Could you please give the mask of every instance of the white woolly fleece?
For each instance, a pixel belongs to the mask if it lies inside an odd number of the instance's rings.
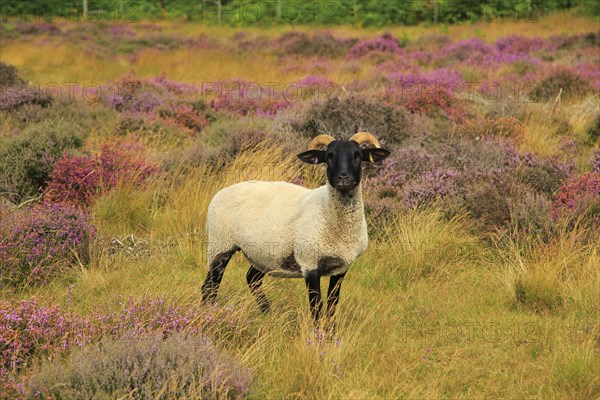
[[[350,264],[367,249],[368,239],[361,186],[357,187],[351,197],[345,197],[328,183],[316,189],[312,190],[286,182],[268,182],[257,181],[239,183],[223,189],[216,194],[208,207],[207,224],[209,248],[208,253],[209,266],[219,254],[240,248],[256,269],[273,276],[284,277],[302,277],[307,272],[318,268],[320,260],[329,259],[324,275],[337,275],[345,272]],[[289,266],[292,254],[300,270]]]

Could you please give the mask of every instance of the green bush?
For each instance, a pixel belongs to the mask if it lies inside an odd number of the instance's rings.
[[[80,125],[75,122],[62,118],[55,118],[30,125],[21,132],[19,136],[7,139],[0,139],[0,196],[5,197],[14,204],[39,194],[41,189],[45,186],[56,160],[61,157],[64,151],[81,147],[84,142],[85,133]]]

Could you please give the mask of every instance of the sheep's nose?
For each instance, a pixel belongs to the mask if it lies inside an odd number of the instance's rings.
[[[343,180],[350,178],[350,174],[346,172],[340,172],[338,175],[338,179]]]

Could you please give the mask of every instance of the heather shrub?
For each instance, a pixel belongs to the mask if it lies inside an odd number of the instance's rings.
[[[159,116],[165,120],[173,123],[181,128],[188,129],[194,134],[199,132],[211,122],[204,111],[205,107],[202,102],[192,103],[181,102],[179,103],[172,103],[162,107],[158,111]]]
[[[579,76],[567,70],[560,70],[552,73],[547,76],[535,85],[529,95],[530,98],[535,101],[547,101],[556,98],[560,92],[561,93],[561,97],[567,99],[580,96],[584,96],[593,93],[593,90],[589,83]]]
[[[0,301],[0,352],[2,356],[0,367],[0,392],[13,393],[17,387],[15,375],[30,367],[36,358],[42,358],[49,361],[74,347],[97,341],[102,338],[109,338],[130,343],[145,338],[168,338],[179,333],[194,335],[210,333],[225,340],[247,335],[248,321],[242,315],[231,308],[196,306],[186,309],[167,304],[164,298],[143,297],[138,299],[130,298],[120,303],[116,311],[108,313],[95,309],[86,317],[81,317],[58,306],[46,306],[34,298],[17,302],[7,301]]]
[[[170,80],[163,76],[151,78],[139,78],[132,75],[126,75],[109,87],[105,87],[102,91],[103,94],[102,99],[106,104],[120,112],[126,111],[148,113],[152,112],[159,108],[163,103],[171,101],[179,101],[182,97],[189,96],[197,93],[197,88],[192,85],[185,84]]]
[[[596,149],[593,153],[591,162],[592,170],[595,173],[600,174],[600,149]]]
[[[457,98],[456,93],[460,91],[463,86],[464,82],[458,73],[444,69],[439,69],[431,72],[416,74],[390,73],[386,77],[388,83],[384,97],[386,101],[400,104],[410,112],[429,115],[441,114],[453,120],[460,120],[464,118],[465,111],[457,105]]]
[[[1,213],[0,229],[0,279],[3,284],[15,286],[26,284],[42,284],[47,282],[63,268],[73,263],[78,262],[86,263],[89,258],[89,245],[95,233],[95,228],[91,225],[87,216],[80,211],[69,206],[56,204],[49,204],[28,209],[10,211],[6,210]]]
[[[541,38],[532,38],[521,36],[507,36],[497,40],[495,44],[497,49],[503,52],[514,54],[528,54],[532,52],[536,52],[552,50],[554,49],[554,45],[550,42]]]
[[[18,71],[14,66],[0,62],[0,93],[2,93],[6,88],[11,87],[17,86],[17,87],[25,85],[25,81],[19,76]]]
[[[510,225],[511,221],[511,203],[520,203],[521,197],[529,193],[529,188],[525,185],[517,181],[514,176],[507,175],[505,170],[501,172],[489,174],[481,177],[466,191],[465,200],[465,207],[471,216],[481,223],[483,228],[492,229],[495,227],[506,227]]]
[[[60,34],[60,29],[58,25],[54,23],[45,21],[35,22],[31,23],[22,21],[16,26],[15,31],[21,35],[49,34],[52,35]]]
[[[65,361],[45,362],[34,370],[28,382],[26,395],[31,398],[37,397],[38,393],[45,397],[80,399],[125,397],[139,399],[151,398],[164,399],[178,398],[217,399],[241,399],[247,394],[252,380],[252,373],[232,357],[217,349],[211,340],[201,335],[184,335],[180,334],[164,339],[158,334],[137,341],[123,340],[105,340],[100,343],[86,346],[71,352]]]
[[[452,65],[461,64],[472,65],[476,67],[489,68],[489,66],[500,66],[504,64],[510,64],[515,62],[524,61],[535,63],[537,60],[530,58],[529,54],[517,50],[519,47],[514,47],[514,51],[510,51],[501,40],[500,47],[486,44],[484,41],[478,38],[470,38],[447,44],[434,54],[437,65]],[[506,45],[510,44],[506,41]]]
[[[47,107],[53,102],[53,98],[48,94],[42,92],[38,89],[28,87],[25,81],[19,75],[17,69],[13,66],[0,62],[0,111],[14,111],[24,107],[31,106]]]
[[[550,195],[560,188],[561,182],[569,177],[573,171],[573,165],[562,162],[555,158],[547,159],[540,158],[531,153],[527,152],[520,157],[520,162],[516,172],[521,181],[525,182],[536,190],[543,193]]]
[[[0,392],[4,392],[9,396],[15,389],[15,373],[21,372],[31,364],[32,359],[36,356],[54,357],[59,354],[72,348],[89,342],[91,338],[92,327],[86,320],[72,313],[63,311],[59,306],[43,306],[37,299],[33,298],[15,303],[8,301],[0,301],[0,352],[1,356],[0,373]]]
[[[357,59],[367,56],[371,58],[380,58],[387,55],[394,55],[401,54],[402,51],[399,45],[398,40],[389,33],[385,33],[381,36],[373,39],[366,39],[357,43],[350,49],[349,56],[350,58]]]
[[[19,136],[7,139],[0,139],[0,194],[15,203],[20,202],[29,197],[38,195],[41,189],[45,187],[55,162],[65,152],[82,146],[84,134],[80,125],[63,118],[53,118],[29,125],[21,132]]]
[[[590,84],[596,91],[600,89],[600,71],[597,67],[597,63],[583,63],[574,67],[572,70],[574,72],[579,76]]]
[[[75,156],[64,155],[56,164],[50,176],[49,184],[44,192],[45,202],[56,203],[67,203],[88,206],[99,196],[114,188],[122,181],[126,181],[136,186],[141,185],[146,179],[157,171],[157,167],[146,161],[143,155],[145,149],[139,142],[132,143],[121,140],[103,144],[99,153],[93,155]]]
[[[42,107],[46,107],[52,104],[53,98],[49,95],[45,94],[34,88],[20,87],[13,87],[15,88],[2,89],[0,92],[0,111],[9,111],[14,110],[26,105],[37,105]]]
[[[600,226],[600,174],[593,172],[589,172],[581,175],[571,177],[565,181],[558,191],[553,197],[552,211],[555,218],[564,218],[574,222],[577,222],[594,226]]]
[[[298,120],[292,123],[292,128],[307,137],[313,136],[317,133],[327,132],[336,137],[348,137],[359,131],[367,131],[376,134],[378,138],[382,139],[388,143],[399,143],[408,136],[409,123],[405,112],[396,106],[383,104],[374,100],[369,100],[356,96],[340,98],[330,98],[323,102],[314,102]]]
[[[492,46],[488,45],[480,39],[476,38],[470,38],[447,44],[443,47],[439,53],[439,57],[443,57],[446,61],[451,63],[464,62],[476,57],[492,54],[494,50]]]
[[[596,32],[585,33],[572,35],[556,35],[549,38],[555,44],[556,48],[561,49],[569,49],[591,47],[600,45],[600,35]]]
[[[241,80],[233,80],[231,81],[225,81],[214,85],[214,91],[215,97],[209,103],[210,108],[216,111],[224,111],[242,116],[253,115],[268,117],[272,117],[281,110],[290,107],[293,103],[293,98],[287,99],[278,91],[272,88]]]
[[[375,221],[374,226],[381,225],[376,221],[382,221],[402,210],[427,207],[436,204],[446,210],[448,216],[466,211],[477,222],[475,226],[487,231],[498,229],[530,229],[535,233],[546,234],[551,224],[549,209],[550,196],[572,172],[572,166],[553,160],[547,160],[536,157],[530,153],[521,154],[513,146],[498,140],[447,139],[430,137],[418,146],[409,146],[398,149],[365,182],[366,211],[370,221]],[[546,211],[535,209],[536,204]],[[531,211],[528,219],[525,214]]]
[[[334,37],[330,32],[323,31],[310,36],[304,33],[291,31],[284,33],[274,41],[274,45],[278,48],[280,53],[284,55],[301,55],[305,56],[336,57],[345,55],[348,51],[357,41],[356,39],[346,39]]]

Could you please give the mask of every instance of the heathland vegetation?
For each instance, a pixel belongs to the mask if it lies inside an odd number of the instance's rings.
[[[128,23],[109,21],[24,21],[12,16],[0,25],[1,45],[0,84],[0,398],[395,398],[600,398],[600,36],[597,19],[582,15],[581,7],[525,21],[517,19],[365,29],[347,25],[243,27],[163,20]],[[265,288],[272,312],[262,315],[245,284],[246,261],[235,255],[225,274],[216,306],[200,304],[200,286],[206,273],[205,208],[219,188],[244,180],[284,180],[315,188],[325,181],[321,168],[302,165],[295,157],[318,132],[346,138],[360,129],[375,134],[393,153],[384,163],[365,169],[364,191],[371,246],[348,271],[337,315],[338,335],[333,339],[314,334],[302,280],[266,279]]]

